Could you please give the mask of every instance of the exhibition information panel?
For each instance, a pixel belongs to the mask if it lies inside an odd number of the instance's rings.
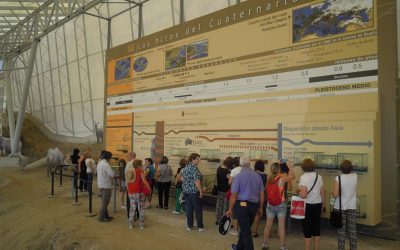
[[[333,0],[317,1],[301,0],[261,1],[255,0],[242,3],[110,49],[107,54],[106,91],[107,96],[106,117],[106,146],[116,157],[124,158],[127,151],[134,150],[140,158],[151,157],[157,160],[163,155],[168,156],[173,166],[194,151],[202,156],[201,170],[206,174],[213,174],[220,161],[228,156],[248,156],[252,161],[262,160],[271,162],[281,158],[292,159],[297,167],[304,158],[314,158],[329,195],[332,191],[333,179],[338,173],[340,160],[351,159],[359,176],[357,207],[359,223],[374,225],[380,222],[380,213],[375,212],[380,204],[379,192],[374,187],[380,186],[379,155],[379,131],[378,82],[377,9],[375,0]],[[296,167],[297,178],[302,174],[300,168]],[[331,200],[328,194],[327,203]]]

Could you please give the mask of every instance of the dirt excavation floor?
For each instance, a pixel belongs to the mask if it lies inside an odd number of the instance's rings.
[[[118,201],[117,212],[113,221],[108,223],[99,223],[96,217],[86,217],[88,210],[88,202],[87,193],[79,194],[79,198],[82,205],[72,207],[71,185],[69,180],[64,180],[64,187],[55,187],[55,198],[48,198],[50,190],[50,178],[46,177],[46,168],[29,169],[26,176],[19,168],[0,168],[0,249],[153,249],[229,249],[230,244],[236,241],[237,237],[231,235],[223,236],[218,235],[214,223],[214,214],[210,209],[205,212],[205,218],[206,232],[185,231],[185,215],[172,215],[172,205],[169,210],[160,210],[155,207],[155,198],[153,202],[153,208],[146,210],[145,230],[141,230],[137,227],[133,229],[128,229],[125,211],[120,208],[120,204]],[[398,242],[359,236],[359,249],[400,249]],[[325,232],[321,239],[321,250],[337,249],[335,231]],[[292,249],[302,249],[302,240],[301,231],[293,230],[287,237],[287,248]],[[278,249],[276,229],[272,240],[271,249]],[[97,212],[99,205],[99,198],[94,196],[94,211]],[[256,249],[261,249],[262,239],[258,237],[255,241]],[[112,214],[112,202],[108,208]],[[96,185],[93,191],[97,193]],[[265,226],[263,221],[261,227]],[[171,203],[175,202],[171,198]]]

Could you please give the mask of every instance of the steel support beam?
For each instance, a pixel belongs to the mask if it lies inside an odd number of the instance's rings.
[[[138,38],[141,38],[143,35],[143,4],[140,4],[139,7],[139,15],[138,30]]]
[[[34,6],[23,6],[25,7],[21,6],[0,6],[0,10],[19,10],[17,11],[22,10],[34,10],[38,8]]]
[[[23,15],[24,19],[0,37],[0,57],[11,58],[29,49],[35,39],[39,39],[59,27],[90,9],[102,1],[102,0],[83,1],[81,0],[66,0],[62,1],[56,0],[49,0],[44,3],[34,11],[27,16],[24,14],[11,14],[8,16],[16,16]]]
[[[111,48],[111,24],[112,19],[110,17],[107,21],[108,23],[107,32],[108,30],[107,41],[107,50]]]
[[[19,142],[22,130],[23,121],[24,121],[25,110],[31,83],[32,74],[34,66],[36,55],[38,45],[39,41],[38,39],[35,39],[32,44],[30,54],[29,60],[28,67],[25,77],[25,81],[22,99],[21,102],[20,109],[18,115],[17,122],[14,135],[11,140],[12,142],[12,151],[11,155],[15,155],[14,156],[18,155],[19,151]]]
[[[15,131],[14,108],[13,99],[13,98],[11,86],[11,71],[13,67],[13,65],[11,65],[11,59],[8,59],[4,61],[6,71],[7,70],[4,74],[5,74],[5,83],[6,91],[8,119],[9,127],[10,138],[13,138]],[[12,141],[11,139],[11,146],[13,146]]]
[[[180,0],[180,23],[181,25],[184,21],[185,20],[184,15],[184,0]]]
[[[6,0],[6,2],[29,2],[33,3],[38,2],[45,2],[49,0]]]

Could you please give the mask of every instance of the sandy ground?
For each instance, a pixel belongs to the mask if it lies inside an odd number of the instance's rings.
[[[172,214],[172,209],[166,210],[156,209],[153,201],[153,208],[146,210],[146,227],[143,231],[137,228],[128,229],[125,211],[117,207],[117,212],[113,214],[111,202],[108,210],[116,217],[109,223],[99,223],[96,217],[85,217],[88,213],[88,202],[87,193],[79,194],[79,200],[82,204],[78,206],[72,206],[71,185],[69,180],[64,180],[64,187],[55,187],[55,198],[48,198],[50,191],[50,180],[46,175],[45,167],[29,170],[26,176],[19,168],[0,168],[0,249],[219,249],[229,249],[230,244],[238,239],[233,235],[219,236],[213,223],[215,214],[211,211],[205,211],[205,218],[206,232],[185,231],[185,219],[183,215],[177,216]],[[359,249],[400,249],[399,242],[359,236]],[[295,230],[287,235],[287,248],[292,249],[303,249],[301,231]],[[321,241],[321,249],[337,249],[335,231],[324,232]],[[278,249],[277,236],[272,238],[271,249]],[[97,212],[99,205],[99,198],[94,196],[94,211]],[[261,249],[262,240],[258,237],[255,241],[256,249]],[[93,192],[97,192],[96,185]],[[173,205],[174,200],[170,199]],[[260,228],[263,228],[263,221]]]
[[[78,148],[83,152],[90,148],[92,151],[95,158],[97,159],[103,146],[102,143],[75,143],[77,144],[69,143],[60,143],[49,139],[37,128],[33,122],[26,118],[24,121],[21,140],[23,144],[22,151],[23,155],[28,157],[29,163],[40,159],[47,156],[47,152],[49,148],[58,147],[63,154],[63,155],[67,154],[68,155],[72,154],[72,150],[75,148]],[[3,135],[8,135],[8,125],[7,118],[3,115],[3,125],[5,125],[3,129]]]

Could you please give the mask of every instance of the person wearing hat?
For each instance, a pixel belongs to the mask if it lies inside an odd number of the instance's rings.
[[[254,248],[251,227],[257,213],[261,216],[264,202],[264,190],[262,180],[259,174],[250,169],[250,160],[246,157],[240,157],[240,165],[242,168],[240,172],[233,180],[230,200],[228,212],[226,214],[227,216],[231,216],[234,209],[237,216],[240,229],[239,239],[236,245],[232,243],[231,250],[253,250]]]
[[[100,190],[101,198],[101,205],[98,218],[98,221],[103,222],[108,222],[113,218],[109,214],[107,208],[111,197],[112,181],[115,175],[115,174],[110,165],[109,162],[112,156],[112,152],[106,151],[103,155],[103,159],[98,163],[97,170],[97,176],[98,186]]]

